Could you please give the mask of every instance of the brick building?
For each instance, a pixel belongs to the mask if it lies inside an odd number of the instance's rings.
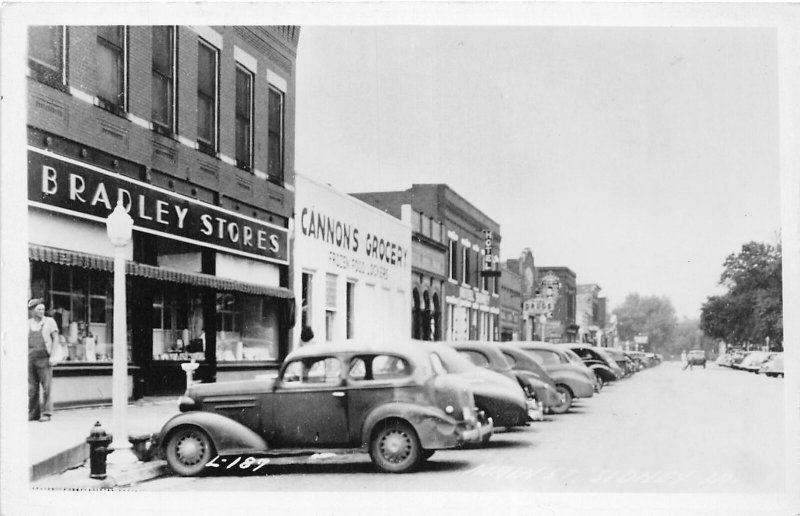
[[[500,341],[514,341],[521,340],[523,325],[522,317],[523,287],[523,276],[518,273],[516,269],[517,262],[509,260],[501,263],[500,294]]]
[[[515,271],[520,277],[519,294],[521,303],[520,320],[520,340],[530,341],[535,339],[535,325],[536,316],[533,309],[534,303],[534,299],[539,288],[539,281],[532,252],[528,247],[522,250],[518,259],[510,259],[505,262],[505,266],[512,271]]]
[[[424,218],[442,222],[447,248],[446,281],[442,283],[444,289],[442,336],[444,340],[499,340],[500,290],[500,277],[482,273],[485,267],[486,231],[491,231],[491,265],[492,275],[498,271],[501,237],[499,224],[445,184],[416,184],[404,191],[357,193],[352,195],[400,219],[403,205],[409,205]]]
[[[28,169],[30,296],[44,298],[59,327],[67,360],[54,369],[56,404],[84,403],[111,398],[112,276],[113,249],[105,234],[104,220],[120,199],[134,221],[134,233],[127,257],[128,342],[132,395],[180,392],[186,381],[179,364],[193,358],[201,364],[196,376],[203,381],[251,376],[277,365],[288,350],[293,319],[290,221],[294,210],[294,153],[295,67],[299,27],[71,26],[41,26],[29,28],[28,63]]]
[[[537,267],[537,277],[540,281],[549,274],[556,275],[560,284],[554,310],[551,317],[547,321],[544,328],[538,328],[537,333],[542,340],[555,343],[578,342],[578,331],[579,327],[576,323],[576,275],[569,267],[557,266],[551,267]]]
[[[604,315],[601,314],[601,304],[599,294],[601,287],[596,284],[583,284],[577,285],[576,306],[576,324],[580,325],[579,334],[579,341],[599,345],[602,343],[602,330],[604,322]]]

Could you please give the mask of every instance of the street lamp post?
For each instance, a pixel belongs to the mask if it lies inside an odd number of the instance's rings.
[[[126,211],[120,198],[115,208],[106,220],[107,234],[114,248],[113,354],[112,389],[113,418],[112,433],[113,438],[110,448],[114,451],[109,456],[108,462],[116,464],[124,464],[137,461],[128,439],[127,416],[127,383],[128,371],[125,271],[126,249],[132,238],[133,221]]]

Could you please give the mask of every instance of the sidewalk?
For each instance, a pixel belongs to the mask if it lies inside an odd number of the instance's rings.
[[[163,474],[165,466],[163,461],[139,462],[132,467],[118,468],[109,465],[108,478],[104,481],[90,479],[88,466],[89,448],[86,439],[95,423],[99,421],[107,433],[111,433],[113,425],[111,406],[104,407],[56,410],[50,422],[43,423],[36,421],[28,422],[31,487],[52,488],[107,488],[144,480]],[[163,425],[169,418],[178,413],[177,396],[164,397],[148,397],[128,405],[128,436],[142,436],[158,433]]]

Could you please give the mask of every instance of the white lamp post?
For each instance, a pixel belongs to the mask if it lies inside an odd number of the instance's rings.
[[[128,369],[125,273],[126,249],[132,238],[133,221],[126,211],[120,198],[115,208],[106,220],[107,234],[114,247],[114,294],[113,335],[113,384],[112,397],[113,409],[112,442],[109,447],[114,451],[108,456],[108,462],[115,464],[125,464],[137,461],[128,439],[127,416],[127,385]]]

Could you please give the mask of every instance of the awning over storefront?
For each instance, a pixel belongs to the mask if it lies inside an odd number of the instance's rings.
[[[207,274],[188,272],[142,264],[131,261],[126,261],[126,274],[156,280],[202,287],[211,288],[221,291],[239,292],[285,299],[293,299],[294,295],[291,290],[280,287],[273,287],[258,285],[222,278]],[[29,249],[29,259],[37,261],[104,271],[113,272],[113,259],[103,256],[30,244]]]

